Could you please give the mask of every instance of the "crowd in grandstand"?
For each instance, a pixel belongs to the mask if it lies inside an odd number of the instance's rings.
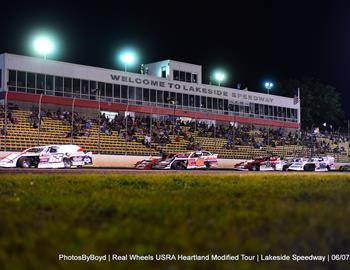
[[[317,134],[310,132],[288,132],[281,128],[258,128],[253,125],[216,125],[202,121],[183,121],[178,119],[175,121],[169,118],[164,120],[156,119],[152,119],[148,116],[140,117],[133,117],[129,115],[116,114],[112,119],[103,113],[94,118],[88,118],[79,113],[75,112],[73,116],[71,112],[63,110],[59,108],[55,111],[44,109],[40,109],[40,116],[38,107],[32,107],[30,115],[27,120],[31,127],[43,129],[45,118],[58,119],[71,128],[61,136],[68,137],[91,136],[93,126],[97,126],[101,134],[109,136],[117,136],[126,141],[136,141],[142,143],[148,147],[164,146],[164,145],[182,140],[187,141],[187,150],[202,150],[202,145],[194,138],[197,136],[202,137],[221,138],[227,142],[222,146],[228,149],[235,149],[240,146],[252,146],[258,149],[265,147],[270,147],[301,144],[314,149],[315,153],[323,154],[332,152],[340,155],[346,151],[340,144],[348,142],[348,138],[337,133],[333,132],[326,132],[321,134]],[[14,111],[19,107],[8,108],[5,119],[4,107],[1,107],[1,118],[8,123],[14,124],[19,123]],[[1,129],[1,134],[4,135],[7,131],[4,124]]]

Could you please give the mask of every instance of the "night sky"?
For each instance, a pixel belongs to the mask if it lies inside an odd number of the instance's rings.
[[[348,86],[350,65],[350,1],[263,1],[259,1],[213,1],[209,4],[174,1],[147,1],[130,3],[130,1],[98,1],[94,4],[88,4],[84,1],[73,1],[65,3],[61,1],[50,1],[42,2],[28,1],[21,3],[14,1],[7,7],[2,4],[0,17],[1,25],[0,53],[5,52],[28,55],[33,55],[28,44],[31,37],[37,32],[44,31],[52,33],[60,43],[57,53],[49,58],[75,63],[117,69],[122,69],[115,56],[117,51],[127,46],[133,46],[140,54],[139,64],[170,59],[203,65],[203,81],[208,84],[210,73],[217,67],[225,69],[229,77],[224,86],[234,87],[239,83],[255,91],[263,91],[263,82],[267,79],[276,82],[287,79],[300,79],[304,77],[315,77],[327,84],[335,86],[342,94],[343,105],[349,120],[350,116],[350,91]]]

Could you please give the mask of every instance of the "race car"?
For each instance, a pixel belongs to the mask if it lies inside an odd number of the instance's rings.
[[[295,162],[299,162],[304,159],[302,158],[288,158],[284,159],[281,159],[281,161],[277,163],[276,162],[275,169],[275,170],[280,171],[287,171],[287,170],[291,164],[293,164]]]
[[[318,172],[335,170],[336,168],[335,167],[334,158],[330,156],[327,156],[323,157],[316,157],[308,159],[302,159],[296,162],[294,162],[289,166],[287,170],[290,171],[314,171]]]
[[[194,152],[191,152],[183,154],[170,155],[165,160],[160,160],[153,165],[153,169],[172,169],[176,170],[195,169],[207,169],[218,166],[217,154],[212,154],[207,151],[198,151]]]
[[[0,160],[0,167],[5,167],[9,168],[13,167],[28,168],[32,167],[37,168],[69,168],[73,166],[80,167],[87,165],[92,165],[92,152],[87,152],[82,148],[76,145],[48,145],[46,146],[40,146],[27,149],[20,153],[12,153],[6,156]]]
[[[134,165],[135,169],[144,170],[148,170],[152,169],[155,164],[160,161],[166,159],[166,157],[160,158],[151,157],[148,159],[146,159],[139,161]]]
[[[272,171],[276,170],[276,165],[282,162],[280,158],[278,157],[259,157],[251,160],[247,160],[234,165],[234,169],[236,170],[243,171]]]

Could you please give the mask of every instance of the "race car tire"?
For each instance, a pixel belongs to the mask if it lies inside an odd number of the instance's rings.
[[[32,165],[32,160],[28,157],[21,157],[18,161],[17,163],[20,168],[30,168]]]
[[[284,171],[288,171],[287,170],[289,166],[287,165],[283,165],[283,166],[282,170]]]
[[[331,169],[329,165],[327,165],[326,169],[327,167],[327,171],[331,171]]]
[[[88,164],[92,164],[92,159],[89,157],[84,157],[83,162],[84,160],[84,163]]]
[[[257,165],[255,164],[251,166],[250,169],[252,171],[260,171],[260,167]]]
[[[206,169],[210,169],[211,167],[210,163],[208,162],[205,163]]]
[[[68,158],[64,158],[63,160],[64,168],[71,168],[72,164],[72,161]]]
[[[185,170],[186,168],[185,164],[184,163],[179,161],[175,161],[172,165],[171,168],[175,170]]]

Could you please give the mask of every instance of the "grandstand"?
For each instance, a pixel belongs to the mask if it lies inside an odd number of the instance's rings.
[[[292,145],[255,147],[251,145],[236,145],[231,149],[226,149],[227,139],[223,138],[217,138],[208,136],[204,137],[200,136],[202,132],[200,128],[191,132],[191,127],[185,125],[181,126],[181,132],[187,136],[181,136],[174,134],[169,134],[170,142],[163,145],[152,141],[149,148],[143,144],[144,136],[149,130],[146,128],[138,128],[134,135],[135,141],[128,141],[117,134],[107,135],[99,129],[94,123],[89,131],[89,135],[75,136],[67,136],[71,131],[71,126],[66,122],[54,117],[43,117],[40,129],[34,126],[30,123],[31,111],[21,110],[16,110],[12,113],[16,119],[15,123],[8,122],[7,127],[7,134],[1,134],[1,140],[0,151],[20,151],[27,148],[39,145],[56,144],[77,144],[89,151],[95,153],[115,155],[139,155],[144,156],[149,155],[156,156],[162,153],[171,153],[184,152],[188,151],[189,138],[192,138],[195,144],[199,144],[201,149],[205,149],[213,153],[217,153],[220,158],[225,158],[246,159],[261,156],[273,155],[280,156],[309,156],[313,154],[312,148],[296,144]],[[337,161],[344,162],[348,161],[348,148],[346,148],[346,152],[335,155]],[[249,132],[251,137],[262,141],[264,137],[259,137],[260,132],[253,130]],[[331,143],[330,138],[317,138],[321,140]],[[125,126],[119,133],[126,132]],[[324,153],[334,155],[334,152]],[[334,149],[335,145],[332,145],[330,149]],[[2,131],[5,126],[1,126]],[[174,128],[171,124],[170,129]],[[346,146],[345,142],[342,146]]]

